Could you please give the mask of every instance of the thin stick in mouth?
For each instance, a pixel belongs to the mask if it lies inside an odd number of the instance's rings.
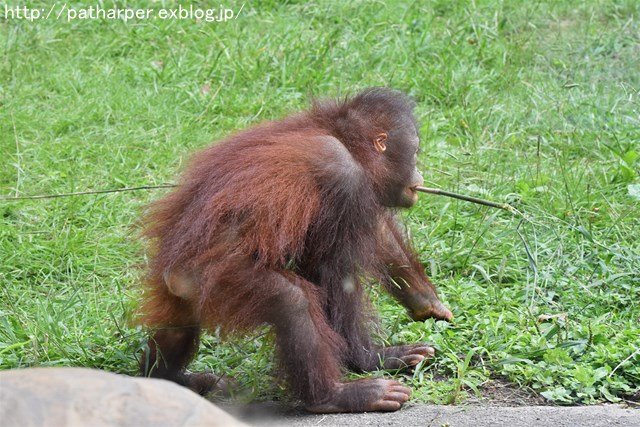
[[[512,213],[517,213],[516,209],[510,205],[506,203],[500,203],[478,198],[447,191],[441,189],[435,188],[431,188],[420,186],[415,186],[412,190],[426,193],[431,194],[441,195],[454,198],[461,200],[483,205],[508,211]]]

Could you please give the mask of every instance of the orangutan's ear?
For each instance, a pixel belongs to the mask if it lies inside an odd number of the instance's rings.
[[[380,153],[386,151],[386,141],[388,137],[387,133],[382,132],[377,135],[373,143],[376,150]]]

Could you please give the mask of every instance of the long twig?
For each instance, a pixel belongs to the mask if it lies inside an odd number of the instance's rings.
[[[478,198],[464,195],[435,188],[430,188],[421,186],[417,186],[413,188],[418,191],[431,194],[442,195],[466,201],[491,207],[501,209],[508,211],[514,214],[518,211],[512,206],[506,203],[500,203]]]
[[[86,195],[110,193],[124,192],[141,190],[145,190],[167,188],[171,188],[175,187],[175,184],[160,184],[162,185],[145,186],[121,188],[104,190],[86,191],[70,193],[65,193],[45,195],[24,196],[14,197],[0,197],[0,201],[13,201],[37,199],[46,199]]]
[[[14,197],[10,196],[6,197],[0,197],[0,201],[17,201],[22,200],[45,199],[68,197],[87,195],[111,193],[168,188],[172,188],[176,186],[175,184],[159,184],[161,185],[130,187],[114,189],[86,191],[69,193],[64,193],[44,195],[22,196]],[[474,197],[464,195],[436,188],[430,188],[421,186],[417,186],[413,188],[417,191],[431,194],[442,195],[491,207],[506,210],[512,213],[517,213],[517,210],[510,205],[505,203],[500,203]]]

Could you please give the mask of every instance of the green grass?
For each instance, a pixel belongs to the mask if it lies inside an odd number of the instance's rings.
[[[436,344],[438,358],[405,380],[414,386],[417,401],[459,402],[461,389],[476,388],[492,377],[503,377],[561,403],[629,400],[640,391],[640,114],[640,7],[635,0],[433,2],[292,2],[263,1],[247,3],[236,21],[210,23],[187,20],[114,21],[0,20],[0,194],[7,196],[48,194],[172,183],[191,152],[234,130],[305,107],[310,95],[343,95],[371,85],[393,86],[409,93],[417,100],[423,143],[421,163],[428,185],[514,204],[527,219],[451,199],[422,195],[419,205],[405,214],[407,226],[429,272],[439,286],[441,297],[454,310],[455,322],[411,323],[401,307],[373,291],[384,321],[381,339],[391,343],[425,340]],[[0,203],[0,369],[40,366],[85,366],[135,374],[135,354],[144,343],[144,331],[129,326],[139,294],[138,279],[144,258],[136,224],[145,205],[165,190]],[[194,366],[231,374],[259,399],[282,395],[281,386],[272,380],[273,348],[267,335],[223,345],[210,335]],[[159,8],[159,3],[139,1],[137,6]],[[541,315],[560,315],[540,323]]]

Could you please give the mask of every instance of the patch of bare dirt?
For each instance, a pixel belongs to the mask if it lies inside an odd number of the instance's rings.
[[[547,400],[527,387],[523,387],[500,378],[490,380],[478,388],[482,396],[478,397],[472,390],[468,391],[466,400],[464,402],[465,405],[495,406],[504,407],[529,406],[554,406],[553,402]]]
[[[640,407],[640,391],[632,395],[629,395],[625,396],[623,400],[627,403],[634,407]]]

